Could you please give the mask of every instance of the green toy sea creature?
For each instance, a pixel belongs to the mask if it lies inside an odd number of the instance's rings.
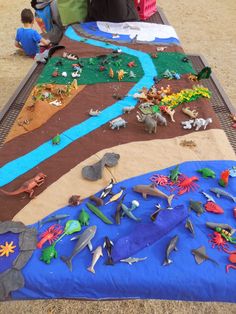
[[[83,209],[82,209],[79,216],[79,219],[78,219],[82,227],[83,226],[88,226],[89,224],[90,216],[87,211],[86,211]]]
[[[201,173],[203,178],[209,178],[207,177],[215,178],[216,176],[215,172],[209,168],[203,168],[199,170],[196,171],[200,173]]]
[[[81,230],[81,225],[79,221],[77,220],[68,220],[65,227],[63,235],[70,235],[76,232],[82,231]],[[61,237],[62,239],[62,236],[56,241],[58,242]]]
[[[53,244],[43,249],[42,252],[40,259],[42,261],[46,263],[46,264],[50,264],[51,263],[51,259],[53,258],[57,258],[58,256],[58,254],[55,248],[55,246],[56,242],[53,243]]]
[[[191,209],[196,212],[199,217],[204,211],[205,211],[202,205],[202,202],[198,201],[196,201],[190,200],[190,209]]]
[[[97,207],[90,203],[86,203],[86,206],[97,216],[104,222],[107,224],[113,224],[113,222],[106,217]]]
[[[179,171],[179,165],[176,165],[176,167],[174,169],[170,170],[170,174],[169,177],[172,182],[177,182],[178,178],[178,177],[181,173]]]
[[[52,138],[52,144],[54,145],[58,145],[60,143],[61,139],[59,134],[56,135],[56,136]]]
[[[228,242],[233,243],[231,244],[236,244],[236,238],[232,238],[232,234],[226,230],[222,228],[218,227],[216,227],[215,230],[217,232]]]

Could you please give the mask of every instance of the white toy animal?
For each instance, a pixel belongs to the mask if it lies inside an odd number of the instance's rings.
[[[186,121],[182,121],[181,123],[184,129],[192,129],[192,128],[194,121],[195,120],[188,120]]]
[[[202,126],[204,130],[205,130],[208,125],[208,124],[212,123],[212,118],[202,119],[204,118],[198,118],[196,119],[195,120],[193,125],[194,127],[196,126],[195,130],[198,131]]]

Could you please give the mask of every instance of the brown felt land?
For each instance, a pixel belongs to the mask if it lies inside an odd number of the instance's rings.
[[[19,187],[23,182],[34,176],[37,172],[41,171],[48,176],[45,184],[37,188],[36,195],[42,191],[71,169],[84,160],[103,149],[130,142],[137,141],[147,141],[155,139],[166,139],[184,135],[194,131],[188,130],[184,130],[181,125],[181,121],[190,119],[184,114],[179,106],[176,110],[175,118],[176,122],[168,122],[168,127],[159,126],[156,134],[148,134],[144,129],[144,125],[136,120],[136,109],[124,116],[128,123],[126,128],[121,128],[119,131],[110,129],[108,123],[74,142],[58,153],[51,158],[46,160],[33,169],[18,178],[4,187],[8,191],[12,191]],[[108,84],[99,84],[87,86],[75,97],[68,106],[58,112],[52,117],[41,127],[31,132],[20,136],[5,144],[1,150],[0,163],[0,167],[9,161],[25,154],[64,130],[84,120],[88,115],[89,108],[102,109],[114,102],[113,96],[113,84]],[[0,214],[1,220],[11,219],[29,202],[29,198],[25,195],[13,196],[7,196],[0,194],[2,210]],[[199,116],[204,118],[213,117],[213,123],[209,125],[209,129],[220,128],[219,122],[212,108],[209,100],[201,98],[200,100],[191,103],[189,106],[199,111]],[[175,81],[163,80],[163,87],[170,83],[174,92],[176,92],[183,88],[191,87],[192,83],[187,78]],[[130,83],[120,83],[120,93],[125,94],[130,88]],[[98,104],[98,95],[100,96]],[[93,104],[91,107],[87,104]]]

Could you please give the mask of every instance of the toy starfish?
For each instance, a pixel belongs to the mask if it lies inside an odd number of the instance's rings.
[[[0,245],[0,257],[6,255],[6,257],[8,257],[10,253],[14,253],[14,250],[13,249],[17,247],[13,245],[13,241],[11,241],[10,244],[7,242],[5,242],[5,245]]]

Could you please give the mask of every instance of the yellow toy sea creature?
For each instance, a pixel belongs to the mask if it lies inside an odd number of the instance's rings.
[[[108,202],[105,203],[105,205],[106,205],[110,203],[118,200],[122,195],[125,189],[126,188],[122,187],[121,188],[120,192],[119,192],[111,197]]]
[[[11,241],[10,244],[7,242],[5,242],[5,245],[0,245],[0,257],[6,255],[6,257],[8,257],[10,253],[14,253],[14,250],[13,249],[17,247],[13,245],[13,241]]]
[[[120,71],[117,71],[118,76],[118,80],[121,81],[123,78],[125,74],[127,74],[127,72],[126,72],[122,69],[118,70]]]

